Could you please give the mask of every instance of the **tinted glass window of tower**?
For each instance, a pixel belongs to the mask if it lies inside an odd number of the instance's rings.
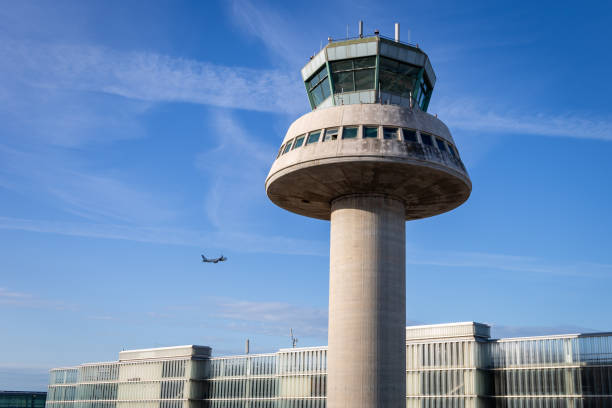
[[[421,139],[424,145],[431,146],[433,146],[432,136],[424,133],[421,133]]]
[[[325,131],[325,136],[323,140],[324,141],[332,140],[336,140],[338,136],[338,133],[339,129],[337,128],[330,128]]]
[[[311,97],[315,106],[321,105],[320,104],[331,95],[327,70],[327,69],[324,65],[311,79],[306,82],[307,86],[308,92]]]
[[[332,80],[334,87],[334,93],[352,92],[361,90],[374,89],[375,85],[374,81],[376,57],[367,57],[345,60],[331,62]]]
[[[319,131],[315,131],[317,132],[311,132],[308,137],[307,142],[306,144],[308,145],[309,144],[318,142],[320,135],[321,132]]]
[[[419,94],[417,102],[419,106],[422,110],[426,110],[426,106],[427,100],[430,96],[432,91],[432,88],[424,77],[422,79],[421,77],[420,85]]]
[[[397,61],[384,57],[380,57],[380,63],[379,78],[381,91],[387,92],[405,97],[410,97],[410,94],[413,89],[420,68],[409,64]]]
[[[293,140],[290,141],[286,143],[288,144],[285,145],[285,150],[284,148],[283,154],[287,153],[291,148],[291,147]]]
[[[344,127],[343,130],[342,135],[342,139],[352,139],[357,137],[358,129],[358,127]]]
[[[364,131],[363,138],[377,138],[378,136],[378,127],[376,127],[364,126]]]
[[[398,130],[397,128],[385,127],[383,129],[383,138],[386,139],[397,139],[398,137]]]
[[[416,133],[416,131],[408,129],[402,129],[404,138],[404,141],[408,142],[412,142],[417,143],[418,141]]]
[[[305,135],[303,135],[298,137],[297,137],[293,146],[293,149],[295,149],[302,146],[302,145],[304,141]]]
[[[444,141],[440,139],[436,138],[436,143],[440,151],[446,151],[446,147]]]

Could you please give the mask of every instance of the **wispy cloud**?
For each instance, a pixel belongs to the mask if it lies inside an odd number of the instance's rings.
[[[295,113],[305,110],[307,105],[302,90],[294,77],[273,69],[264,70],[216,65],[208,62],[172,57],[148,52],[121,52],[97,46],[55,45],[7,41],[0,44],[0,71],[25,85],[40,89],[56,89],[98,92],[122,96],[127,98],[153,102],[184,102],[258,111]]]
[[[133,241],[199,247],[206,246],[214,249],[239,248],[241,252],[327,256],[328,252],[327,242],[227,230],[215,231],[203,231],[177,228],[145,227],[123,225],[52,221],[23,219],[0,216],[0,229],[7,229],[95,238],[128,240]],[[607,277],[612,276],[612,264],[583,261],[569,263],[555,263],[539,257],[478,252],[442,251],[432,251],[408,248],[406,264],[450,268],[461,268],[479,271],[517,272],[527,274],[535,274],[557,276]]]
[[[15,302],[19,303],[28,300],[32,299],[32,295],[27,293],[10,291],[4,288],[0,288],[0,302],[10,303]]]
[[[506,272],[510,271],[528,274],[539,274],[555,276],[577,276],[608,277],[612,276],[612,265],[590,262],[558,263],[554,263],[541,258],[529,256],[499,254],[493,253],[449,251],[428,251],[408,249],[406,264],[432,266],[450,268],[463,268],[492,271]]]
[[[294,24],[297,16],[291,16],[287,10],[284,15],[279,11],[279,7],[272,8],[262,2],[255,3],[248,0],[233,0],[231,4],[231,15],[235,24],[251,36],[260,40],[276,59],[293,67],[300,67],[308,62],[307,57],[312,54],[313,49],[304,46],[303,39],[311,37],[296,28]],[[299,76],[296,71],[295,80],[299,80]]]
[[[236,252],[257,253],[270,253],[319,256],[326,255],[326,244],[322,242],[279,236],[227,231],[213,232],[175,228],[161,228],[130,225],[100,224],[77,222],[70,222],[24,219],[7,217],[0,217],[0,229],[4,229],[56,234],[94,238],[113,239],[152,243],[178,245],[194,247],[205,247],[215,249],[237,248]]]
[[[327,337],[327,324],[328,314],[327,309],[296,305],[279,302],[260,302],[233,300],[226,300],[218,304],[217,316],[226,320],[228,327],[238,330],[255,331],[262,334],[277,335],[288,335],[289,328],[293,328],[300,335],[315,337]]]
[[[0,44],[0,116],[6,136],[0,150],[0,186],[47,199],[64,211],[99,222],[157,225],[171,221],[178,213],[163,192],[153,192],[127,181],[125,171],[93,167],[77,149],[90,144],[144,136],[140,117],[156,102],[184,102],[229,108],[292,114],[306,110],[306,100],[296,78],[274,69],[266,70],[221,66],[205,62],[171,57],[145,52],[120,52],[97,46],[47,44],[7,40]],[[218,114],[212,125],[219,131],[218,146],[211,151],[202,153],[197,160],[200,166],[221,175],[220,169],[233,178],[232,184],[243,203],[251,201],[252,194],[262,182],[253,178],[265,174],[264,161],[271,159],[274,148],[258,144],[236,132],[245,132],[226,117]],[[220,226],[237,217],[225,217],[228,211],[214,212],[226,208],[227,177],[220,176],[213,179],[206,205],[210,220]],[[241,160],[239,167],[230,159]],[[118,227],[111,225],[109,229],[116,232]],[[99,234],[99,229],[94,227],[93,235]],[[105,230],[102,235],[116,235]],[[230,132],[233,138],[225,137]]]
[[[91,219],[101,219],[124,222],[157,223],[173,219],[176,215],[168,203],[151,193],[129,184],[121,179],[121,175],[110,170],[103,172],[91,170],[84,162],[65,152],[41,147],[31,152],[0,145],[0,180],[5,180],[4,185],[8,188],[50,199],[61,209]]]
[[[109,321],[115,319],[111,316],[107,315],[91,315],[93,316],[88,316],[88,319],[93,320]]]
[[[93,238],[115,239],[142,242],[181,245],[192,245],[196,246],[200,240],[200,235],[195,232],[158,228],[153,228],[102,223],[98,224],[92,223],[39,220],[6,217],[0,217],[0,229],[24,231],[55,234]]]
[[[470,131],[487,132],[505,134],[532,135],[554,137],[562,137],[582,139],[594,139],[608,141],[612,141],[612,117],[602,117],[576,112],[558,113],[554,114],[548,113],[525,113],[518,108],[506,110],[502,113],[494,108],[488,108],[489,104],[482,100],[476,101],[463,99],[454,101],[444,100],[434,106],[433,111],[437,111],[441,119],[445,121],[452,129],[461,129]]]
[[[263,184],[276,148],[257,140],[254,134],[240,124],[234,116],[226,110],[217,110],[211,116],[211,122],[214,132],[217,136],[214,147],[199,153],[196,159],[196,165],[205,176],[208,181],[207,196],[205,206],[206,212],[211,223],[218,229],[244,228],[245,224],[254,222],[252,217],[249,221],[249,216],[265,197],[263,193]],[[226,137],[229,133],[233,137]]]
[[[60,88],[53,89],[29,86],[21,82],[18,73],[14,79],[3,69],[0,61],[0,73],[4,74],[4,80],[0,80],[0,114],[5,142],[63,147],[70,148],[79,148],[90,145],[145,137],[146,133],[141,124],[141,119],[151,106],[150,102],[127,99],[119,96],[100,93],[76,92],[70,89]]]
[[[151,312],[147,312],[147,316],[154,319],[170,319],[175,317],[175,315],[173,314],[167,313]]]
[[[62,301],[51,300],[40,298],[39,296],[29,293],[15,291],[0,287],[0,305],[5,305],[23,308],[33,308],[37,309],[39,308],[61,310],[76,310],[76,306],[68,304]]]
[[[209,150],[199,153],[196,159],[196,165],[207,181],[206,196],[204,206],[207,217],[214,230],[210,232],[210,236],[230,238],[245,245],[255,252],[274,252],[319,255],[327,255],[328,249],[325,241],[310,241],[292,237],[265,236],[259,231],[267,222],[262,216],[269,204],[266,197],[263,184],[277,148],[264,142],[253,132],[245,126],[230,111],[218,109],[211,113],[212,134],[218,135]],[[280,248],[267,248],[271,245]],[[226,238],[220,242],[229,242]]]

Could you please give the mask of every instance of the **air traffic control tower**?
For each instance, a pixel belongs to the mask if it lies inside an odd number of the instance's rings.
[[[291,123],[266,180],[266,194],[278,206],[301,215],[331,221],[327,408],[402,408],[406,406],[405,336],[406,312],[405,221],[429,217],[452,210],[467,200],[471,191],[471,182],[447,126],[440,119],[426,112],[437,77],[428,57],[418,46],[399,42],[399,25],[395,26],[395,40],[376,35],[336,41],[332,40],[301,69],[312,111]]]

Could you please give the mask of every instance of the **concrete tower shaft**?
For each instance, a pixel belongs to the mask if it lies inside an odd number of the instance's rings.
[[[329,323],[328,342],[328,407],[376,407],[405,408],[405,324],[406,320],[405,293],[405,211],[403,202],[380,195],[348,195],[333,201],[331,216]]]

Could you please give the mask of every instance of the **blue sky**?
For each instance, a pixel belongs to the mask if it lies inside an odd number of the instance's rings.
[[[302,346],[326,344],[329,223],[294,215],[274,206],[265,196],[264,179],[289,124],[309,109],[298,71],[328,38],[356,34],[358,19],[364,19],[367,34],[377,28],[391,37],[396,20],[402,24],[402,39],[415,41],[429,54],[438,78],[429,110],[449,125],[473,181],[473,193],[467,203],[449,214],[407,223],[407,322],[428,323],[474,320],[492,324],[494,336],[612,330],[612,253],[610,244],[612,153],[611,7],[603,2],[471,2],[382,2],[356,1],[292,3],[240,1],[217,2],[71,1],[6,2],[0,10],[0,382],[0,389],[45,389],[48,368],[96,361],[115,360],[120,349],[189,344],[211,345],[216,355],[242,352],[247,337],[253,352],[266,352],[289,346],[289,328],[293,328]],[[199,256],[227,255],[225,264],[202,265]]]

